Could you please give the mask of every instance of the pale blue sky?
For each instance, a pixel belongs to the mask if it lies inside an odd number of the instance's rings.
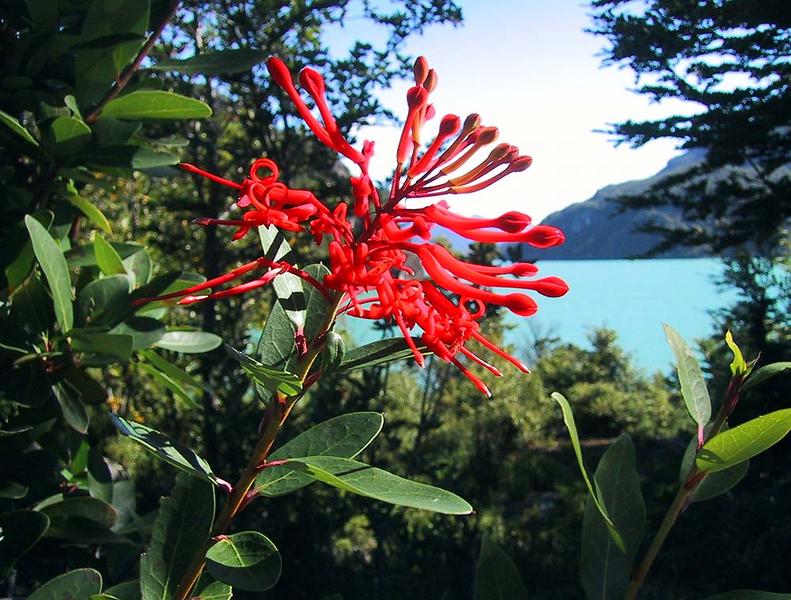
[[[629,118],[639,119],[663,116],[679,106],[650,104],[648,99],[627,90],[635,84],[631,71],[600,67],[598,53],[606,41],[583,31],[590,23],[587,6],[575,0],[468,0],[460,2],[464,11],[464,24],[459,27],[430,27],[424,35],[410,40],[406,49],[413,55],[423,54],[439,74],[439,87],[431,96],[439,116],[450,112],[462,116],[478,111],[485,124],[500,128],[500,141],[512,143],[534,158],[533,166],[524,173],[511,175],[482,193],[459,198],[453,206],[461,212],[487,215],[512,210],[527,212],[537,221],[553,211],[586,199],[602,186],[652,175],[678,152],[671,141],[656,141],[636,151],[623,145],[616,149],[605,134],[593,132],[609,123]],[[380,179],[390,174],[399,131],[394,127],[363,127],[358,138],[376,140],[377,157],[372,163],[372,174]],[[351,18],[345,28],[331,33],[332,47],[342,50],[356,37],[370,37],[373,32],[358,19]],[[381,93],[386,105],[403,117],[407,82]],[[426,126],[433,133],[436,124]]]

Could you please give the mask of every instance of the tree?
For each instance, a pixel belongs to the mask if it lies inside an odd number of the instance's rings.
[[[705,149],[705,160],[686,172],[657,183],[648,194],[624,199],[624,207],[667,205],[678,210],[688,223],[683,227],[669,227],[647,222],[643,230],[664,234],[657,252],[678,245],[707,246],[716,251],[748,242],[763,253],[772,253],[782,236],[791,215],[791,178],[788,166],[791,153],[791,18],[786,1],[704,0],[697,2],[674,0],[650,0],[638,8],[622,0],[594,0],[592,33],[606,37],[609,44],[603,51],[603,64],[626,66],[634,70],[638,92],[654,101],[681,100],[689,107],[667,117],[641,121],[629,119],[610,126],[618,142],[638,147],[660,138],[678,139],[681,149]]]

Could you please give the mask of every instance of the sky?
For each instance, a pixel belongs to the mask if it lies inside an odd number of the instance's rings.
[[[462,213],[493,216],[512,209],[530,214],[536,223],[552,212],[587,199],[606,185],[647,177],[661,169],[670,158],[679,154],[672,140],[657,140],[637,150],[624,145],[615,148],[610,135],[596,132],[619,120],[659,118],[681,108],[677,103],[651,104],[648,99],[629,90],[636,85],[631,71],[615,67],[601,68],[599,54],[607,40],[583,31],[591,22],[587,6],[576,0],[460,0],[465,20],[461,26],[434,26],[407,41],[406,50],[413,55],[424,55],[439,75],[439,85],[431,98],[439,116],[450,113],[463,117],[474,111],[480,114],[485,125],[496,125],[500,131],[499,141],[514,144],[534,159],[528,171],[511,175],[484,191],[452,200],[454,209]],[[376,140],[377,155],[371,163],[371,174],[378,180],[391,175],[399,130],[396,126],[361,127],[356,137]],[[332,50],[341,53],[356,38],[375,38],[377,32],[361,19],[350,18],[345,27],[331,31],[329,39]],[[382,101],[402,118],[406,113],[405,93],[410,83],[404,82],[381,92]],[[425,126],[432,136],[439,118]]]

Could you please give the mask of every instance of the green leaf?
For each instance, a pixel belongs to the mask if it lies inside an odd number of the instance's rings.
[[[123,260],[123,265],[132,282],[132,288],[138,288],[147,284],[151,275],[152,265],[151,260],[147,252],[143,250],[135,253]]]
[[[83,434],[87,433],[89,422],[89,416],[83,402],[75,396],[69,393],[61,383],[56,383],[52,387],[55,397],[62,411],[65,421],[75,430]]]
[[[127,275],[116,275],[93,280],[78,292],[77,307],[83,326],[95,325],[116,326],[131,310],[131,301],[129,292],[130,280]]]
[[[0,110],[0,122],[1,122],[27,142],[37,147],[38,147],[38,143],[28,131],[20,124],[18,120],[4,111]]]
[[[26,496],[29,488],[21,484],[11,481],[2,481],[0,484],[0,498],[5,499],[20,499]]]
[[[117,599],[118,600],[140,600],[141,598],[140,585],[138,579],[117,584],[104,590],[104,593]]]
[[[314,456],[289,459],[288,465],[302,473],[338,489],[396,505],[432,511],[447,514],[469,514],[473,512],[472,506],[456,494],[436,487],[408,480],[378,468],[349,459],[330,456]]]
[[[91,137],[91,129],[81,120],[75,117],[59,116],[50,123],[48,134],[45,141],[56,157],[62,158],[77,153],[90,143]]]
[[[103,95],[107,93],[122,71],[134,58],[142,44],[141,38],[149,27],[149,0],[95,0],[89,4],[82,25],[82,35],[79,42],[83,47],[76,52],[75,73],[77,95],[82,105],[86,106],[96,103]],[[100,45],[112,44],[112,47],[91,48],[90,44],[95,42]],[[138,34],[129,41],[129,34]]]
[[[163,60],[150,67],[149,70],[168,71],[175,71],[186,74],[200,74],[209,76],[213,75],[237,73],[246,71],[267,59],[267,51],[243,48],[242,49],[230,49],[199,54],[186,59]]]
[[[207,385],[197,380],[184,370],[176,365],[168,361],[152,350],[143,350],[139,354],[160,371],[165,374],[173,380],[185,385],[199,389],[212,394],[212,389]]]
[[[571,407],[566,398],[558,392],[554,392],[550,395],[560,406],[563,416],[564,422],[569,432],[572,444],[582,476],[588,490],[590,498],[607,526],[612,537],[618,548],[625,552],[626,548],[625,543],[597,494],[594,490],[587,473],[584,463],[578,434]]]
[[[588,600],[606,600],[623,598],[628,586],[634,561],[642,539],[646,522],[646,510],[640,487],[640,478],[637,470],[635,450],[629,434],[622,434],[607,450],[598,464],[594,477],[600,499],[622,537],[626,548],[625,552],[615,545],[607,525],[590,497],[586,503],[582,529],[580,570],[581,580]]]
[[[691,418],[698,424],[699,429],[707,424],[711,416],[711,402],[702,371],[693,351],[680,335],[668,324],[662,324],[669,344],[676,358],[676,366],[681,389],[681,393]]]
[[[282,569],[281,555],[271,540],[259,532],[247,531],[223,537],[206,552],[206,567],[209,574],[214,578],[236,588],[247,591],[265,591],[274,587],[280,577]]]
[[[2,261],[5,265],[5,273],[8,284],[9,293],[12,293],[23,284],[32,271],[35,259],[31,240],[27,229],[21,220],[19,223],[5,230],[5,246],[2,252]],[[41,210],[31,215],[42,224],[48,231],[54,221],[54,214],[48,210]]]
[[[182,399],[191,409],[201,409],[198,397],[184,389],[180,383],[158,369],[152,365],[145,363],[138,363],[137,366],[142,370],[147,373],[162,387],[172,392],[176,397]]]
[[[749,369],[747,364],[740,349],[733,339],[732,333],[728,330],[725,335],[725,339],[726,343],[733,353],[734,358],[730,364],[730,368],[732,375],[744,375],[748,373]]]
[[[696,460],[697,467],[704,471],[722,471],[747,460],[763,452],[778,442],[791,431],[791,407],[767,414],[720,433],[708,441],[701,449]]]
[[[112,475],[108,465],[98,448],[94,446],[90,448],[88,456],[87,471],[88,491],[93,498],[97,498],[109,504],[113,502],[113,486]]]
[[[326,321],[329,307],[327,300],[320,290],[307,282],[300,280],[302,283],[306,299],[305,319],[304,332],[306,340],[310,343],[314,342],[318,335],[320,335],[326,327]],[[326,275],[330,273],[329,269],[321,264],[312,264],[305,267],[303,271],[321,283]]]
[[[336,332],[331,330],[326,333],[324,350],[322,354],[322,369],[326,372],[333,372],[337,371],[344,358],[346,350],[343,338]]]
[[[25,215],[25,223],[31,238],[34,253],[43,271],[50,288],[54,305],[56,318],[62,332],[66,333],[73,328],[73,314],[71,281],[66,260],[58,244],[39,221],[29,215]]]
[[[151,169],[177,164],[180,161],[178,156],[169,152],[156,151],[146,147],[140,147],[134,151],[130,163],[132,168],[140,170]]]
[[[222,339],[218,336],[214,334],[202,331],[190,330],[168,330],[154,346],[165,349],[183,353],[202,353],[210,351],[216,348],[222,343]]]
[[[215,510],[215,498],[213,488],[199,479],[182,474],[177,477],[175,486],[171,497],[161,501],[160,510],[154,523],[151,541],[148,550],[140,559],[140,587],[143,600],[165,600],[173,597],[180,582],[192,560],[196,549],[201,548],[210,534]]]
[[[123,361],[128,361],[131,357],[133,349],[133,338],[128,335],[121,335],[113,334],[80,332],[73,330],[71,345],[73,351],[96,354],[108,355],[116,357]]]
[[[481,544],[480,554],[477,562],[475,575],[474,600],[527,600],[527,592],[523,581],[515,565],[508,555],[498,546],[494,543],[488,535],[484,535]]]
[[[96,569],[84,568],[71,571],[48,581],[44,585],[28,596],[27,600],[83,600],[101,592],[102,582],[101,574]]]
[[[398,337],[381,340],[348,350],[343,360],[339,366],[337,371],[353,371],[412,357],[413,354],[404,338]],[[425,354],[431,354],[422,344],[419,338],[412,338],[413,343]]]
[[[743,392],[756,386],[772,377],[781,373],[787,370],[791,370],[791,362],[776,362],[762,367],[752,372],[743,385],[741,391]]]
[[[36,544],[44,534],[49,524],[49,519],[43,514],[36,511],[24,510],[18,510],[0,513],[0,577],[5,577],[17,560]]]
[[[126,274],[122,259],[112,246],[100,235],[96,234],[93,241],[96,260],[98,267],[103,274],[108,276],[119,274]]]
[[[305,316],[307,305],[307,299],[304,292],[302,279],[296,275],[287,272],[277,276],[272,283],[278,302],[299,332],[305,329]],[[293,264],[293,252],[282,232],[273,225],[267,227],[259,226],[258,230],[264,256],[271,261],[284,261]]]
[[[745,461],[724,470],[708,473],[695,490],[693,501],[703,502],[716,497],[728,491],[740,482],[747,473],[749,466],[749,461]],[[694,464],[698,449],[696,438],[692,438],[686,449],[682,459],[679,474],[680,483],[682,486],[687,479]]]
[[[791,593],[776,593],[751,590],[735,590],[707,597],[705,600],[791,600]]]
[[[66,195],[67,201],[81,212],[97,227],[106,233],[111,233],[112,229],[109,221],[103,213],[90,202],[75,192]]]
[[[316,425],[287,442],[269,456],[269,461],[308,456],[334,456],[344,458],[353,458],[360,454],[376,437],[382,429],[384,418],[380,413],[370,412],[356,412],[335,417]],[[267,468],[260,472],[256,478],[253,488],[260,494],[271,497],[287,494],[312,483],[314,479],[286,466],[277,466]]]
[[[240,363],[246,373],[252,377],[254,381],[272,392],[279,392],[289,396],[294,396],[302,391],[302,384],[298,376],[292,373],[275,369],[268,367],[246,355],[236,350],[227,344],[226,349],[229,355]]]
[[[97,266],[97,260],[93,243],[80,246],[71,250],[67,254],[67,258],[69,265],[76,267],[86,267]],[[139,244],[114,242],[110,244],[122,259],[126,259],[136,253],[144,251],[144,247]]]
[[[135,316],[128,319],[114,328],[110,333],[130,335],[133,341],[133,350],[140,350],[151,347],[163,339],[167,332],[162,322],[157,319],[145,316]]]
[[[114,99],[107,103],[102,112],[102,116],[121,119],[132,120],[187,119],[211,117],[212,111],[208,105],[198,100],[170,92],[154,90],[141,90]]]
[[[92,534],[101,533],[107,536],[111,535],[110,529],[114,524],[118,515],[112,506],[100,499],[86,496],[65,499],[45,506],[38,509],[50,519],[50,526],[46,533],[47,537],[79,540],[87,536],[82,533],[85,529],[89,530]]]
[[[128,421],[112,413],[111,415],[112,422],[122,435],[127,436],[141,445],[147,450],[165,462],[177,468],[216,484],[218,480],[207,461],[202,458],[191,449],[168,437],[158,431],[144,425]]]
[[[226,584],[219,582],[213,582],[200,591],[197,595],[197,600],[230,600],[233,594],[232,588]]]

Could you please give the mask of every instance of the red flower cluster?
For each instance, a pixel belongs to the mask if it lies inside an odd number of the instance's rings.
[[[500,372],[466,346],[473,340],[526,372],[528,368],[481,335],[479,322],[488,305],[502,305],[518,315],[529,316],[536,312],[536,302],[525,293],[488,291],[492,288],[530,290],[550,297],[563,296],[569,287],[558,277],[533,278],[539,269],[530,262],[499,266],[479,265],[457,259],[442,246],[429,242],[432,226],[437,224],[473,241],[523,243],[542,249],[563,243],[564,235],[558,228],[541,225],[532,227],[529,215],[513,211],[496,218],[469,218],[452,213],[443,200],[420,208],[406,208],[405,199],[432,199],[454,194],[469,194],[485,188],[506,176],[529,168],[532,159],[507,142],[495,145],[484,155],[480,151],[496,142],[499,130],[483,124],[476,113],[462,121],[456,114],[441,117],[436,135],[423,151],[423,125],[436,114],[428,98],[437,85],[437,75],[422,56],[414,64],[415,85],[407,92],[408,112],[396,152],[396,166],[388,198],[381,198],[367,170],[375,146],[366,140],[359,152],[344,138],[328,106],[322,75],[307,67],[300,72],[299,83],[312,100],[321,120],[316,117],[297,89],[284,62],[271,57],[266,64],[274,81],[283,89],[317,139],[359,166],[359,175],[351,177],[352,200],[330,209],[309,191],[290,189],[278,181],[278,165],[266,158],[254,161],[249,176],[240,185],[184,163],[181,168],[237,190],[237,206],[244,210],[241,220],[199,219],[202,225],[229,225],[237,228],[233,239],[242,237],[253,227],[274,225],[288,231],[309,231],[318,243],[328,239],[330,272],[320,283],[290,264],[259,258],[222,276],[159,299],[180,297],[182,303],[237,294],[269,284],[281,272],[295,273],[320,289],[328,298],[342,296],[340,311],[359,318],[392,320],[398,325],[420,366],[425,359],[409,333],[419,327],[422,344],[436,356],[457,366],[486,395],[489,389],[458,359],[461,354],[499,376]],[[194,294],[225,284],[258,269],[267,269],[262,276],[206,296]],[[428,277],[418,277],[413,268],[418,263]]]

